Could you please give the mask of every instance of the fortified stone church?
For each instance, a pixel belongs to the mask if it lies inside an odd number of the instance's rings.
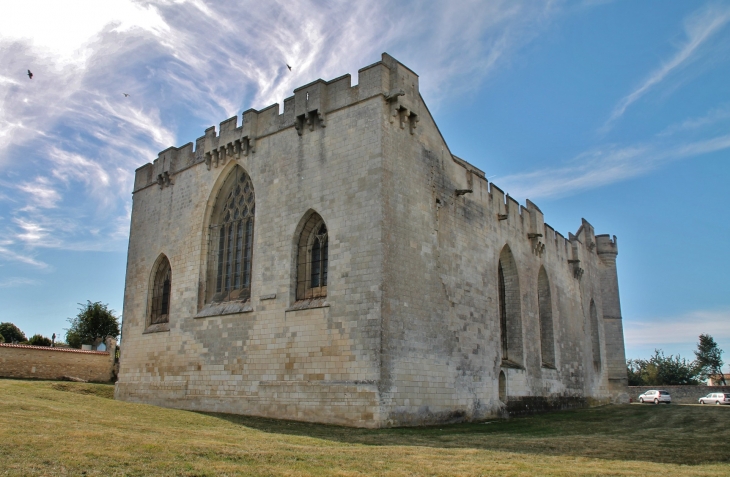
[[[385,53],[381,61],[359,70],[357,87],[348,75],[329,81],[318,80],[296,89],[279,115],[279,105],[244,112],[240,126],[235,116],[208,130],[193,144],[163,150],[155,161],[136,170],[124,304],[123,347],[116,398],[177,408],[369,427],[412,425],[475,420],[497,415],[627,400],[624,344],[616,268],[617,240],[595,232],[587,221],[566,238],[547,225],[539,208],[529,200],[523,207],[485,179],[485,173],[451,153],[420,94],[418,75]]]

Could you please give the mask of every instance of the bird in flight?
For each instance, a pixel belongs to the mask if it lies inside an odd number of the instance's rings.
[[[292,67],[290,65],[286,64],[287,68],[288,66],[289,71],[292,71]]]
[[[27,72],[27,76],[31,79],[33,78],[33,74],[29,69]]]
[[[127,97],[131,96],[127,93],[124,93],[122,94],[126,97]]]

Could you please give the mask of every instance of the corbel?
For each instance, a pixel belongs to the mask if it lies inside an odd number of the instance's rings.
[[[164,171],[163,173],[157,175],[157,182],[160,188],[162,190],[165,186],[169,186],[173,184],[170,176],[168,171]]]
[[[473,190],[471,189],[456,189],[455,191],[455,195],[457,196],[461,196],[466,194],[469,193],[473,193]]]
[[[578,259],[570,259],[569,258],[568,263],[572,265],[574,278],[580,280],[584,272],[584,270],[583,269],[579,267],[580,260]]]
[[[212,154],[210,153],[205,153],[204,158],[205,163],[208,171],[209,170],[211,169],[212,159]]]

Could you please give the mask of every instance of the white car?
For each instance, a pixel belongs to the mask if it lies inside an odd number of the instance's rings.
[[[730,393],[711,393],[698,399],[700,404],[711,404],[713,403],[717,405],[726,404],[730,404]]]
[[[670,394],[666,391],[662,390],[650,390],[640,395],[638,399],[640,403],[652,403],[657,404],[662,403],[671,404],[671,398]]]

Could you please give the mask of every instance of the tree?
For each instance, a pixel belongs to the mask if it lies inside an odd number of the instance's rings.
[[[6,341],[10,343],[15,342],[23,342],[27,340],[26,336],[17,326],[12,323],[4,322],[0,324],[0,335],[2,335]]]
[[[700,383],[697,374],[697,368],[695,362],[690,362],[678,355],[665,356],[662,350],[655,350],[654,355],[649,360],[637,359],[627,360],[627,373],[629,381],[629,385],[635,386],[646,385],[652,386],[669,385],[696,385]]]
[[[1,333],[0,335],[0,343],[4,343],[5,341],[4,337]]]
[[[115,311],[109,309],[107,304],[87,301],[86,305],[80,304],[79,314],[73,318],[67,318],[71,328],[66,329],[66,340],[69,345],[74,348],[80,348],[82,344],[93,344],[98,338],[103,340],[110,336],[116,338],[120,335],[119,320],[115,315]]]
[[[34,334],[28,341],[28,345],[41,346],[49,347],[53,344],[52,343],[51,339],[48,338],[39,334]]]
[[[719,347],[711,335],[707,334],[700,334],[697,349],[694,353],[696,357],[696,364],[699,376],[706,381],[710,376],[719,376],[723,384],[726,385],[722,370],[723,362],[721,358],[723,351]]]
[[[627,368],[628,386],[641,386],[645,384],[643,377],[642,372],[645,366],[645,360],[637,359],[628,359],[627,362]]]

